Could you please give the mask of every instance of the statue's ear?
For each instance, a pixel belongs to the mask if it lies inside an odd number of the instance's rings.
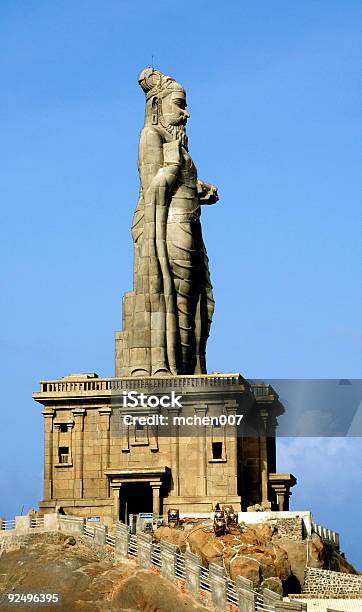
[[[152,100],[152,125],[157,125],[158,123],[158,106],[159,102],[157,97],[154,97]]]

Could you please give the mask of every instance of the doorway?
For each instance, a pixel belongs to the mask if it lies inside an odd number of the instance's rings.
[[[120,491],[120,513],[119,520],[129,525],[129,514],[138,514],[142,512],[147,513],[153,513],[153,498],[152,489],[149,483],[145,482],[141,482],[139,483],[130,483],[122,484]]]

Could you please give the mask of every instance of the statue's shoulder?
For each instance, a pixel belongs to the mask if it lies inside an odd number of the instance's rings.
[[[156,146],[162,146],[164,142],[164,139],[160,131],[154,126],[146,126],[141,130],[140,135],[140,143],[147,145]]]

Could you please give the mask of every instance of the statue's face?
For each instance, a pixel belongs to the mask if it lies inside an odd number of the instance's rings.
[[[182,91],[172,91],[169,95],[162,99],[162,112],[164,119],[169,125],[173,125],[177,126],[181,125],[185,125],[187,121],[190,116],[186,109],[187,106],[186,101],[186,94]]]

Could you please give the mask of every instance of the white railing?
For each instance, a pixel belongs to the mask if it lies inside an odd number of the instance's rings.
[[[10,519],[12,520],[6,520],[2,522],[2,529],[5,530],[11,530],[15,529],[15,519]]]
[[[179,578],[183,578],[184,580],[186,576],[185,571],[185,559],[183,554],[176,554],[176,560],[175,575]]]
[[[200,566],[200,586],[202,590],[209,592],[211,592],[211,583],[208,569],[202,566]]]
[[[44,517],[38,517],[30,520],[30,527],[33,528],[45,527],[44,526]]]
[[[106,544],[111,545],[109,546],[115,547],[115,537],[110,534],[107,534],[106,537]]]
[[[313,521],[312,526],[312,532],[314,532],[318,534],[324,542],[332,544],[338,547],[340,542],[338,533],[331,530],[315,523]]]
[[[94,538],[94,527],[92,527],[86,524],[85,526],[84,524],[84,535],[88,536],[89,537]]]
[[[137,537],[136,535],[132,535],[130,536],[129,545],[129,555],[137,557],[138,555],[138,544]]]
[[[227,589],[226,593],[227,597],[227,602],[234,604],[236,607],[238,604],[238,596],[235,582],[230,579],[227,582]]]
[[[157,545],[157,544],[153,546],[151,558],[152,565],[153,565],[157,567],[161,567],[162,564],[161,559],[161,549],[160,545]]]

